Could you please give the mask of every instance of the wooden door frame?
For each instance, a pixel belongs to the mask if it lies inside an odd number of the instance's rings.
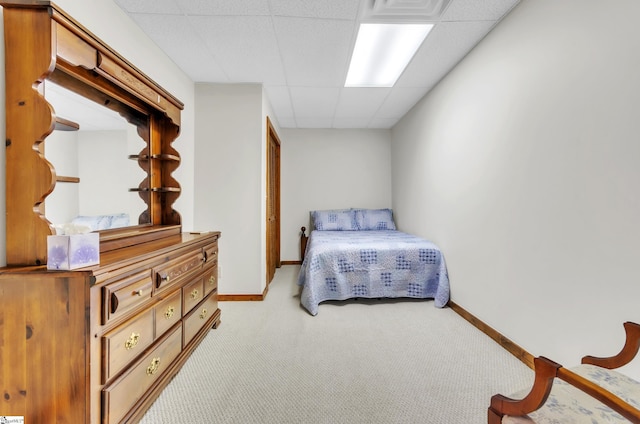
[[[266,201],[266,221],[267,229],[266,252],[267,273],[266,278],[268,287],[272,277],[271,272],[272,266],[278,269],[281,265],[280,246],[280,231],[281,227],[280,216],[280,153],[281,141],[268,115],[266,121],[266,160],[267,164],[266,175],[267,192]],[[274,202],[275,212],[275,229],[272,234],[270,230],[271,226],[269,212],[270,212],[269,203],[272,195],[275,196]],[[274,143],[276,147],[275,169],[271,170],[271,143]],[[276,186],[272,187],[271,171],[275,172],[274,178]],[[275,252],[271,251],[271,246],[275,246]]]

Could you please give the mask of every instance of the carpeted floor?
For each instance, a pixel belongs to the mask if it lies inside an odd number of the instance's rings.
[[[288,423],[406,423],[484,424],[490,396],[496,393],[507,394],[532,384],[534,372],[450,309],[436,309],[430,300],[364,300],[322,303],[317,316],[313,317],[300,307],[296,281],[299,265],[279,268],[264,302],[221,302],[222,325],[209,333],[182,369],[142,419],[141,424]]]

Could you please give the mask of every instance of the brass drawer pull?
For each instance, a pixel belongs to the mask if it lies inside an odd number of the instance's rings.
[[[201,320],[202,319],[205,319],[207,315],[207,310],[208,309],[204,308],[203,309],[199,316]]]
[[[143,290],[141,289],[138,290],[133,292],[133,293],[131,294],[136,295],[141,297],[143,294]]]
[[[175,310],[174,306],[169,306],[166,310],[164,314],[165,318],[166,319],[170,319],[174,314]]]
[[[125,348],[126,350],[130,350],[134,348],[138,343],[140,338],[140,334],[138,333],[132,333],[128,340],[125,343]]]
[[[151,376],[155,374],[158,371],[160,363],[160,359],[159,357],[157,358],[153,358],[149,366],[147,367],[146,372],[147,375]]]
[[[200,292],[196,289],[194,289],[191,293],[190,295],[192,299],[196,299],[198,297],[199,293]]]
[[[209,279],[208,281],[210,285],[214,285],[216,282],[216,278],[213,274]]]

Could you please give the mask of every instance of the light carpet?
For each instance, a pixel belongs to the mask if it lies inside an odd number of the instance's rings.
[[[437,309],[430,300],[364,300],[321,303],[317,317],[312,316],[299,305],[299,290],[296,282],[299,266],[288,265],[278,269],[265,300],[261,302],[220,302],[222,325],[211,331],[142,419],[141,424],[289,423],[404,423],[483,424],[487,422],[486,413],[491,396],[496,393],[508,394],[532,384],[534,372],[449,308]]]

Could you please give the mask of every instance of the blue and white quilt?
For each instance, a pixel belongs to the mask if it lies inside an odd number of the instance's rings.
[[[444,307],[449,299],[450,291],[448,275],[443,254],[435,244],[425,239],[395,230],[382,231],[311,231],[306,253],[299,273],[298,284],[302,286],[301,303],[314,317],[318,312],[318,304],[327,300],[342,300],[353,298],[432,298],[436,307]]]

